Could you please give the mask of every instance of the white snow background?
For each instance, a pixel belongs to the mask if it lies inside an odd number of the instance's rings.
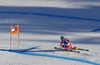
[[[0,0],[0,65],[100,65],[100,1],[98,0]],[[82,48],[88,49],[90,50],[89,52],[85,51],[80,51],[81,53],[66,52],[64,51],[55,50],[54,47],[59,47],[60,43],[60,36],[63,35],[71,40],[72,45]],[[19,49],[18,44],[18,35],[16,34],[13,35],[12,44],[12,50],[14,51],[9,51],[10,47],[10,30],[11,22],[13,26],[17,25],[17,21],[19,21],[20,40],[21,46]]]

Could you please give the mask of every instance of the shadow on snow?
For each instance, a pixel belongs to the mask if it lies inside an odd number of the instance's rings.
[[[100,29],[98,29],[100,26],[100,17],[99,19],[100,15],[97,13],[100,11],[100,7],[98,6],[91,6],[91,8],[89,9],[74,9],[60,8],[44,7],[8,7],[4,6],[6,7],[1,6],[0,9],[0,32],[9,32],[10,34],[10,26],[11,24],[9,23],[13,23],[13,26],[16,25],[16,22],[19,21],[20,31],[22,33],[32,33],[49,35],[65,35],[65,31],[66,32],[90,32],[90,31],[95,32],[99,32]],[[85,39],[78,42],[80,42],[83,41],[81,42],[85,41]],[[92,38],[88,40],[89,41],[91,41]],[[67,36],[68,34],[66,33],[66,34]],[[45,40],[48,41],[50,40]],[[96,38],[98,38],[97,36]],[[40,41],[42,41],[41,39]],[[45,41],[44,39],[43,41]]]
[[[55,58],[62,59],[75,61],[85,63],[96,65],[100,65],[99,63],[93,62],[87,60],[79,59],[68,57],[60,56],[47,54],[37,53],[29,53],[31,52],[35,52],[33,51],[28,51],[30,50],[38,48],[40,46],[35,46],[37,47],[28,48],[30,49],[18,50],[12,50],[0,49],[0,51],[6,51],[15,53],[20,54],[28,55],[35,56],[39,56],[46,57]],[[38,52],[50,52],[59,51],[57,50],[44,50],[40,51],[35,51]]]

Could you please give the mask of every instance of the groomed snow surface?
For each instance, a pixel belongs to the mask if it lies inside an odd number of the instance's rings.
[[[0,65],[100,65],[100,13],[100,1],[98,0],[53,0],[0,0]],[[73,46],[75,46],[81,48],[88,49],[91,51],[79,51],[82,53],[79,53],[67,52],[54,49],[55,45],[57,47],[59,47],[60,43],[60,36],[62,35],[70,39]],[[10,30],[11,22],[13,26],[16,26],[17,25],[17,21],[19,21],[20,41],[20,47],[18,47],[18,34],[14,34],[12,37],[12,50],[10,50]]]

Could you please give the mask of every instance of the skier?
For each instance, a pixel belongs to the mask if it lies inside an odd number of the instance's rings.
[[[62,50],[62,47],[68,51],[73,51],[70,49],[74,49],[78,50],[78,48],[74,46],[72,46],[71,42],[70,44],[70,39],[66,38],[63,36],[60,37],[61,41],[60,47]],[[63,44],[64,44],[64,45],[63,46]]]

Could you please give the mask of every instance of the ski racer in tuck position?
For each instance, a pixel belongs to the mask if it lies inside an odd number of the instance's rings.
[[[75,49],[78,50],[78,48],[74,46],[72,46],[71,42],[70,44],[70,39],[66,38],[63,36],[60,37],[61,41],[60,47],[62,50],[62,47],[68,51],[71,51],[71,49]]]
[[[90,51],[88,49],[77,48],[78,47],[72,46],[72,44],[70,43],[70,39],[66,38],[64,36],[61,36],[60,39],[61,39],[61,43],[60,43],[60,49],[64,50],[64,51],[71,51],[72,52],[80,53],[80,51],[74,51],[74,50],[83,50],[83,51]],[[59,48],[56,47],[54,47],[54,49],[59,49]],[[63,49],[62,48],[63,48]]]

